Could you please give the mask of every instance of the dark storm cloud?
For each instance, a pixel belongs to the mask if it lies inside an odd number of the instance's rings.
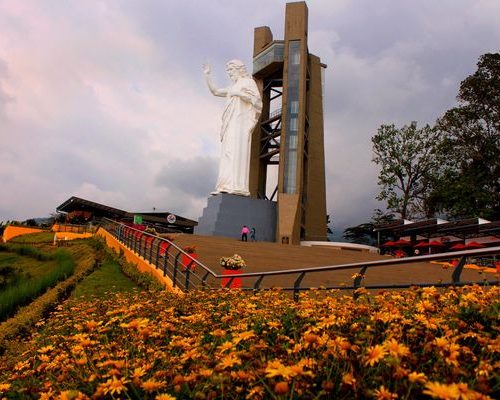
[[[206,198],[210,192],[214,191],[217,173],[217,167],[218,163],[217,159],[209,157],[197,157],[190,159],[178,159],[172,160],[160,170],[156,178],[155,182],[157,186],[168,188],[173,192],[179,191],[199,198]]]

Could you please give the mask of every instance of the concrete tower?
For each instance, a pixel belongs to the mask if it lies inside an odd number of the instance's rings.
[[[262,93],[263,107],[260,123],[253,133],[250,167],[250,192],[252,197],[277,201],[276,241],[285,244],[297,244],[302,240],[326,240],[326,206],[322,82],[322,69],[326,67],[318,57],[309,53],[307,44],[308,28],[308,10],[305,2],[295,2],[286,4],[284,40],[274,40],[270,28],[265,26],[256,28],[254,34],[253,75]],[[272,194],[268,193],[271,174],[271,168],[277,168],[277,184]]]

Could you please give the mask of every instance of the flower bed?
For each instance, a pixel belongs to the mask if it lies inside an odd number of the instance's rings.
[[[284,398],[365,398],[388,399],[403,398],[482,399],[493,398],[499,389],[495,374],[500,349],[498,335],[499,288],[466,287],[442,291],[432,288],[380,293],[372,296],[359,289],[357,299],[338,293],[327,296],[314,292],[302,294],[299,302],[293,302],[288,294],[278,290],[249,295],[241,291],[193,291],[181,297],[167,292],[112,297],[91,302],[68,302],[55,313],[32,341],[31,348],[13,367],[0,366],[0,395],[5,397],[46,395],[72,398],[80,392],[80,398],[156,398],[160,399],[189,398],[209,399]]]

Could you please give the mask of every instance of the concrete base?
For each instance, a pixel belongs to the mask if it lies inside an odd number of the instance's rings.
[[[264,241],[275,242],[276,238],[276,202],[229,194],[221,193],[208,198],[207,206],[204,210],[194,230],[195,234],[211,236],[222,236],[240,239],[243,225],[247,225],[249,229],[253,227],[256,229],[256,241]],[[250,234],[247,239],[250,241]]]

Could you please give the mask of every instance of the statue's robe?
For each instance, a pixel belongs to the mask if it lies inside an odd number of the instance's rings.
[[[251,139],[252,133],[260,115],[262,108],[262,103],[259,91],[255,82],[251,77],[240,77],[234,85],[226,89],[228,92],[226,106],[222,118],[222,123],[220,136],[221,140],[221,152],[218,178],[216,186],[216,192],[221,192],[246,196],[250,196],[249,189],[249,174]],[[244,100],[238,96],[230,95],[231,90],[242,90],[250,98],[250,102]]]

